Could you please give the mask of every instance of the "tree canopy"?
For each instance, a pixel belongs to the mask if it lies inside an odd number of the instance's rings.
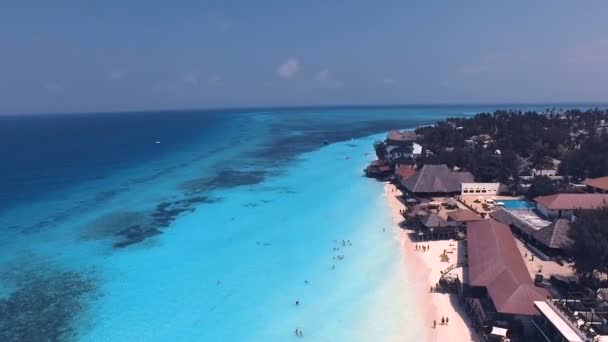
[[[479,181],[497,181],[510,185],[519,181],[521,175],[531,175],[531,169],[554,169],[554,158],[562,162],[558,169],[560,175],[567,176],[579,181],[589,177],[605,176],[608,172],[608,111],[599,109],[558,111],[548,108],[545,112],[499,111],[492,113],[482,113],[466,118],[449,118],[434,125],[417,128],[416,133],[423,136],[421,143],[424,147],[436,154],[440,161],[451,167],[455,166],[473,173]]]
[[[381,141],[377,141],[375,142],[374,143],[374,147],[376,155],[379,161],[380,160],[385,160],[387,156],[387,147],[385,142]]]
[[[544,196],[551,195],[557,193],[558,189],[553,182],[548,176],[537,176],[532,179],[531,184],[527,191],[526,196],[532,199],[539,196]]]
[[[584,273],[591,273],[595,271],[604,272],[608,272],[608,205],[604,207],[589,211],[581,211],[576,213],[576,219],[570,224],[571,228],[569,232],[569,236],[573,243],[571,247],[571,253],[573,257],[577,271]]]

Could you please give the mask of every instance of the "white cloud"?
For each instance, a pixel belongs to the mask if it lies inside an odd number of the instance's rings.
[[[328,79],[329,81],[329,70],[327,69],[323,69],[316,74],[315,79],[316,80],[320,82],[326,82]]]
[[[124,79],[126,73],[122,71],[118,70],[112,70],[108,75],[108,79],[114,81],[119,81]]]
[[[218,75],[211,75],[208,79],[208,83],[213,85],[217,85],[223,83],[224,80],[222,76]]]
[[[290,58],[285,62],[278,67],[277,72],[280,77],[284,78],[288,78],[292,77],[298,73],[300,69],[299,63],[297,59],[293,58]]]

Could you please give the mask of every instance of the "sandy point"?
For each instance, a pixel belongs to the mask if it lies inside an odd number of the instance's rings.
[[[413,242],[409,237],[407,228],[403,229],[398,225],[404,220],[401,211],[406,208],[400,200],[401,192],[394,184],[386,183],[385,188],[385,194],[392,212],[393,221],[397,238],[401,242],[403,256],[416,291],[417,304],[425,318],[425,323],[428,328],[426,336],[428,341],[482,341],[470,327],[470,323],[456,294],[439,293],[430,291],[431,287],[437,283],[443,270],[459,259],[459,243],[454,240],[426,241],[422,243]],[[451,262],[442,262],[441,257],[445,250]],[[428,247],[428,251],[423,252],[415,249],[416,245]],[[449,273],[456,274],[462,279],[462,269],[456,269]],[[442,317],[448,317],[448,324],[441,324]],[[434,327],[434,321],[436,321],[436,327]]]

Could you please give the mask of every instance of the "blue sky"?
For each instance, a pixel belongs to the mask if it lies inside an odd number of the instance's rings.
[[[151,109],[259,106],[358,104],[555,102],[608,101],[608,1],[527,0],[523,1],[361,1],[357,0],[207,1],[61,1],[4,0],[0,10],[0,113],[103,111]]]

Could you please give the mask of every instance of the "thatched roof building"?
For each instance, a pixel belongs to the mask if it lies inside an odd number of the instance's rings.
[[[474,178],[472,174],[468,172],[453,172],[445,165],[425,165],[413,175],[402,181],[402,184],[409,192],[419,194],[441,194],[460,193],[461,189],[461,183],[466,182],[474,182]]]

